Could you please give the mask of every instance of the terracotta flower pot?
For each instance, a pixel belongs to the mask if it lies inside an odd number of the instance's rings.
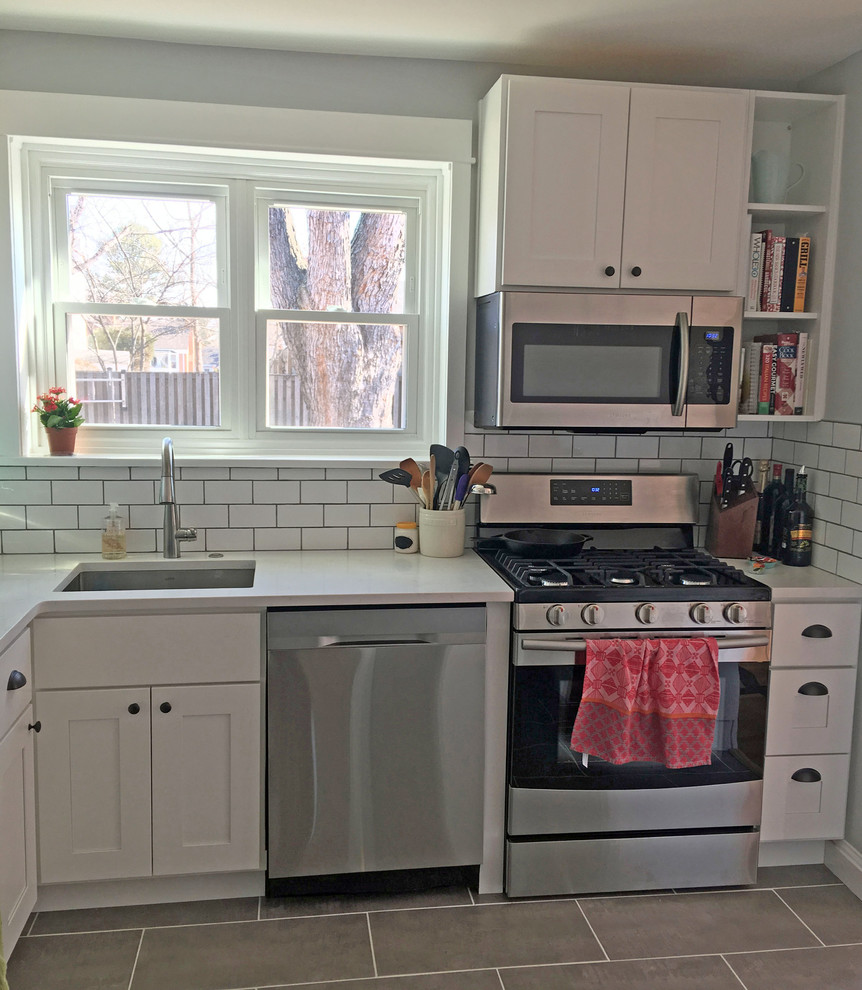
[[[65,456],[72,455],[74,452],[78,427],[56,428],[45,427],[50,454],[56,456]]]

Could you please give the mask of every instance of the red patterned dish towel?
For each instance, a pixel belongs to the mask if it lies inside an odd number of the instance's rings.
[[[649,639],[587,640],[586,669],[582,696],[574,724],[571,740],[572,749],[617,764],[639,761],[659,762],[672,769],[710,764],[716,717],[720,698],[717,641],[713,638]]]

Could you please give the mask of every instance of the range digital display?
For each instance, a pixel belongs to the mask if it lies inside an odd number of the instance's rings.
[[[612,479],[574,479],[551,479],[550,484],[550,502],[551,506],[632,505],[632,480]]]

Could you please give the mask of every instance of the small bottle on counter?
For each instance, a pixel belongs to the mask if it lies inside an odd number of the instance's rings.
[[[395,527],[394,548],[395,552],[404,553],[416,553],[419,549],[419,529],[416,522],[398,522]]]
[[[776,500],[773,510],[773,519],[771,537],[770,555],[777,560],[782,560],[786,547],[786,519],[789,508],[792,501],[795,488],[795,469],[785,468],[784,479],[780,493]]]
[[[782,464],[777,463],[773,465],[773,479],[762,491],[758,508],[758,517],[760,524],[759,539],[755,540],[754,548],[761,554],[770,554],[772,547],[772,527],[774,519],[774,512],[776,503],[781,493],[781,482]]]
[[[126,534],[123,521],[119,513],[119,505],[111,502],[109,509],[109,515],[105,518],[101,537],[102,558],[108,560],[118,560],[123,559],[127,556],[126,545]]]
[[[786,536],[785,540],[786,546],[783,562],[790,566],[810,566],[812,556],[812,543],[813,511],[806,500],[807,490],[807,475],[804,465],[798,473],[794,499],[788,510],[785,524]]]

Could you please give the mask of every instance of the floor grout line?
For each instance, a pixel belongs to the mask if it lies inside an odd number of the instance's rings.
[[[590,931],[593,935],[606,960],[611,960],[601,941],[598,937],[579,900],[575,901]]]
[[[32,919],[31,919],[26,931],[24,933],[25,937],[29,936],[35,926],[37,920],[40,912],[34,912]]]
[[[826,944],[787,902],[781,896],[777,891],[772,891],[779,900],[799,921],[817,940],[820,944],[820,945],[825,947]]]
[[[144,936],[146,929],[142,929],[141,932],[135,957],[131,971],[127,990],[131,990],[142,946]]]
[[[740,977],[733,968],[730,963],[725,957],[723,953],[719,956],[740,984],[745,990],[749,990],[748,989]]]
[[[374,974],[375,978],[379,976],[374,947],[370,921],[370,913],[367,911],[365,915],[369,939],[369,943],[372,959]]]
[[[502,990],[506,990],[499,968],[495,968],[495,971]]]

